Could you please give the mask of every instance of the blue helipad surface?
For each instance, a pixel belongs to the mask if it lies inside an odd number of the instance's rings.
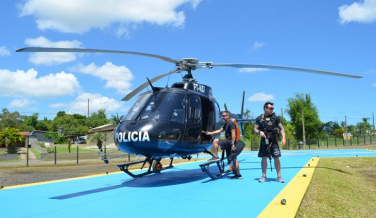
[[[74,180],[57,182],[16,188],[7,188],[0,191],[1,217],[8,217],[133,217],[227,217],[257,217],[269,203],[294,177],[312,157],[341,157],[376,156],[376,151],[360,150],[316,150],[312,151],[282,151],[281,163],[282,167],[282,175],[286,182],[282,184],[276,182],[276,172],[273,165],[273,172],[270,172],[270,166],[268,166],[267,176],[270,180],[265,183],[258,183],[258,179],[261,175],[261,164],[256,152],[243,152],[239,157],[241,172],[243,180],[231,180],[226,177],[213,181],[198,167],[202,162],[192,160],[189,164],[176,165],[173,169],[164,171],[160,174],[149,175],[141,178],[134,179],[123,173],[119,173]],[[216,166],[212,166],[212,170],[216,171]]]

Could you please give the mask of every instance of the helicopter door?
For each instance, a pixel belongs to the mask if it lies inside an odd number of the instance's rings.
[[[201,142],[204,143],[212,143],[210,142],[214,139],[213,135],[206,135],[205,131],[214,131],[215,123],[215,117],[214,106],[212,102],[207,98],[201,97],[202,107],[202,125]]]
[[[190,149],[192,147],[198,143],[200,139],[202,122],[201,115],[201,102],[200,98],[195,97],[191,96],[193,97],[189,97],[188,117],[187,124],[187,130],[186,139],[189,144]]]

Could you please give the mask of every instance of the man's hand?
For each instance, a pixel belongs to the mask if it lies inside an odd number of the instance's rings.
[[[235,145],[232,145],[231,149],[233,150],[231,151],[235,151],[236,149]]]
[[[284,147],[286,145],[286,141],[287,140],[283,139],[282,138],[281,143]]]
[[[205,135],[210,135],[212,134],[208,131],[204,132],[207,134]]]
[[[260,136],[264,138],[266,138],[266,136],[264,132],[262,131],[260,131]]]

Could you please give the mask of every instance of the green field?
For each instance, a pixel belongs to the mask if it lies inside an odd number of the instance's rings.
[[[375,205],[376,199],[376,174],[375,170],[376,166],[376,157],[350,157],[348,158],[321,158],[299,209],[296,217],[375,217],[376,213],[376,209]]]

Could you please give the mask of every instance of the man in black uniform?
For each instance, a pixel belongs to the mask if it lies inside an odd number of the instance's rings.
[[[283,125],[280,123],[280,119],[273,113],[274,107],[272,102],[266,102],[264,105],[264,114],[263,114],[256,118],[256,123],[253,131],[261,136],[260,148],[257,156],[263,158],[261,163],[262,167],[262,176],[259,180],[260,183],[267,181],[266,173],[267,165],[267,159],[273,157],[276,171],[277,169],[277,182],[284,183],[284,181],[281,175],[281,167],[279,158],[281,155],[280,149],[278,144],[277,133],[277,128],[279,128],[282,136],[282,140],[281,142],[284,147],[286,144],[285,134]]]
[[[225,139],[215,139],[213,143],[214,152],[214,156],[210,159],[210,161],[214,161],[219,160],[218,154],[218,150],[220,146],[221,150],[226,150],[227,155],[230,155],[231,151],[235,151],[236,149],[235,145],[236,139],[236,125],[231,121],[230,116],[230,112],[225,110],[222,114],[222,119],[224,119],[226,123],[225,123],[221,129],[213,131],[214,132],[206,132],[207,135],[211,135],[220,133],[225,130]],[[234,162],[236,169],[233,171],[236,172],[234,176],[230,178],[234,179],[242,179],[242,176],[240,175],[239,168],[239,164],[236,158],[235,157]]]

